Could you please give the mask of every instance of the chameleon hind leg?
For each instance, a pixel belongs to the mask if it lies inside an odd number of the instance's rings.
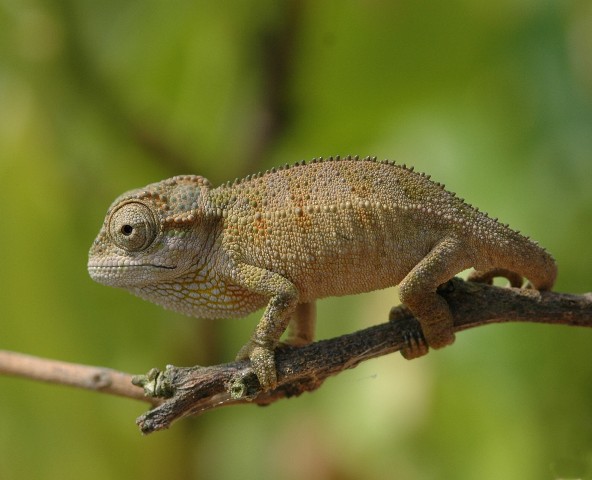
[[[284,343],[294,346],[303,346],[311,343],[314,339],[316,320],[316,304],[314,300],[310,302],[298,304],[288,326],[287,335],[286,339]]]
[[[452,315],[446,301],[436,291],[439,286],[447,281],[457,273],[470,267],[465,245],[459,240],[452,238],[447,238],[439,243],[410,271],[399,285],[401,302],[407,307],[419,322],[426,342],[428,346],[437,349],[452,344],[455,340]],[[407,346],[401,352],[404,357],[408,359],[416,358],[428,352],[426,347],[414,339],[407,342]]]

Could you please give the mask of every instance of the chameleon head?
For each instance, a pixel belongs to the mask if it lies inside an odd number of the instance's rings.
[[[199,251],[199,238],[189,238],[200,230],[194,228],[195,224],[204,220],[203,207],[205,194],[209,188],[209,182],[201,176],[179,176],[136,190],[128,192],[116,199],[108,211],[103,225],[89,252],[88,270],[91,277],[99,283],[124,288],[135,288],[174,279],[188,272],[195,263],[194,257]],[[187,252],[188,246],[192,246],[193,255]]]

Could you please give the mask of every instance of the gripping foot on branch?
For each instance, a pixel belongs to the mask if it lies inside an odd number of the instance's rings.
[[[406,307],[402,305],[398,305],[391,308],[389,315],[389,322],[395,325],[400,332],[404,339],[405,345],[401,350],[402,356],[408,360],[420,357],[429,353],[429,347],[425,339],[420,325],[418,321],[412,317],[411,311]]]

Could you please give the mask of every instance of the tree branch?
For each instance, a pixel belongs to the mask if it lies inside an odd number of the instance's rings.
[[[15,376],[44,382],[64,385],[102,392],[148,402],[154,406],[161,404],[163,399],[146,396],[143,390],[132,384],[132,375],[107,368],[83,365],[47,359],[4,350],[0,350],[0,374]]]
[[[163,373],[153,368],[147,375],[135,376],[105,368],[81,365],[51,360],[0,350],[0,373],[108,393],[148,402],[155,407],[136,420],[142,432],[149,433],[169,427],[175,420],[223,406],[250,403],[265,405],[319,388],[327,378],[354,367],[363,361],[399,350],[404,346],[406,338],[420,335],[419,324],[405,308],[398,307],[391,321],[350,334],[313,343],[304,347],[282,347],[275,353],[279,385],[273,391],[262,392],[247,360],[208,367],[181,367],[167,366]],[[464,281],[455,278],[441,287],[438,292],[447,300],[453,314],[456,332],[483,325],[505,322],[531,322],[586,327],[592,327],[592,293],[578,295],[522,289],[496,287]]]
[[[223,406],[245,403],[267,405],[281,399],[300,395],[304,392],[316,390],[329,377],[356,366],[363,361],[402,349],[408,336],[421,335],[418,323],[405,308],[398,308],[395,320],[346,335],[313,343],[304,347],[283,347],[276,352],[278,387],[272,391],[262,392],[256,378],[250,369],[248,360],[207,367],[191,367],[187,368],[168,366],[163,373],[153,369],[148,376],[134,377],[134,383],[143,386],[153,394],[171,396],[164,403],[138,418],[137,423],[145,434],[169,427],[173,421]],[[454,319],[456,332],[483,325],[505,322],[527,322],[592,327],[592,293],[577,295],[544,292],[528,289],[503,288],[468,282],[455,278],[441,287],[438,291],[449,303]]]

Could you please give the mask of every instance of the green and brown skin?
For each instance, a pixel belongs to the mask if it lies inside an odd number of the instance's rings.
[[[476,268],[470,279],[486,281],[499,274],[510,278],[515,287],[526,277],[534,289],[545,290],[552,288],[557,272],[553,258],[535,243],[464,202],[425,175],[388,161],[339,157],[282,167],[214,188],[201,176],[179,176],[125,193],[112,204],[99,235],[90,250],[88,268],[93,279],[107,285],[125,288],[141,297],[181,313],[201,318],[242,317],[265,306],[265,311],[249,342],[240,350],[237,359],[249,358],[263,388],[276,386],[274,351],[289,324],[289,343],[304,344],[313,340],[315,315],[314,303],[317,298],[354,294],[400,285],[400,300],[420,322],[427,345],[438,349],[454,342],[452,315],[446,302],[436,292],[437,287],[468,267]],[[402,353],[409,359],[427,353],[427,347],[410,339],[409,347]]]

